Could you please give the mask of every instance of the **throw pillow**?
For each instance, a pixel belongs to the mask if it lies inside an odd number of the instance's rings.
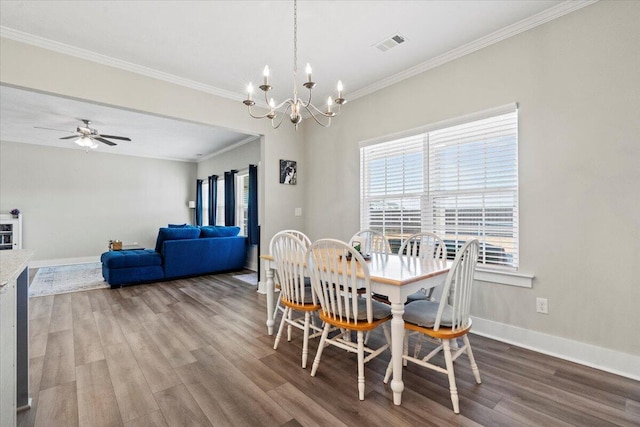
[[[201,232],[200,237],[204,238],[209,237],[229,237],[238,236],[240,229],[240,227],[234,226],[204,226],[200,228]]]
[[[169,240],[194,239],[198,238],[200,234],[200,229],[196,227],[185,227],[183,228],[160,228],[159,231],[155,248],[156,252],[161,253],[164,241]]]

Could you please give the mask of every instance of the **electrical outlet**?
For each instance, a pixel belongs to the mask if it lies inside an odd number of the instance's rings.
[[[536,298],[536,312],[544,314],[548,314],[548,300],[545,298]]]

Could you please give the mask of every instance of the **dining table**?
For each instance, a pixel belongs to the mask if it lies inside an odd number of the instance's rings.
[[[402,380],[404,325],[403,315],[407,296],[423,289],[429,289],[444,283],[447,274],[451,266],[451,261],[445,260],[423,260],[416,257],[409,257],[405,255],[376,253],[371,253],[366,262],[369,270],[370,280],[370,288],[373,293],[386,296],[391,306],[391,354],[393,370],[393,377],[391,383],[394,405],[400,405],[404,384]],[[276,266],[273,256],[264,253],[261,257],[265,267],[266,278],[267,318],[266,324],[269,335],[273,335],[275,294],[274,273]]]

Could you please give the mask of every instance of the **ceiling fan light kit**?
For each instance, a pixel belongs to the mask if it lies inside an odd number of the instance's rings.
[[[96,149],[98,148],[98,144],[92,140],[92,139],[86,136],[82,136],[74,142],[81,147],[85,148],[86,153],[87,152],[91,149]]]
[[[331,123],[331,119],[339,114],[341,106],[347,102],[343,95],[343,86],[341,81],[338,81],[337,88],[338,95],[335,99],[328,97],[327,101],[326,110],[322,111],[311,103],[312,91],[316,83],[312,81],[312,70],[310,64],[307,63],[306,67],[307,81],[302,85],[309,91],[307,100],[304,101],[298,97],[297,88],[297,0],[294,0],[294,27],[293,78],[294,87],[293,94],[293,98],[289,98],[277,105],[273,98],[268,99],[267,93],[273,88],[269,83],[269,68],[267,64],[263,71],[263,84],[258,87],[264,92],[265,102],[269,107],[269,113],[262,115],[253,115],[251,107],[255,105],[253,98],[254,85],[250,82],[247,88],[248,96],[243,102],[248,108],[248,112],[251,117],[258,119],[266,118],[271,120],[272,127],[276,129],[280,126],[285,116],[289,113],[290,120],[297,130],[298,125],[302,120],[302,111],[306,110],[316,123],[324,127],[329,127]],[[280,108],[285,107],[284,111],[277,120],[278,115],[276,111],[282,109]],[[338,112],[332,111],[333,102],[337,105]]]
[[[81,119],[85,126],[78,126],[74,134],[74,135],[58,138],[64,140],[77,138],[74,142],[81,147],[85,149],[85,152],[98,148],[99,146],[96,141],[98,141],[110,146],[116,146],[117,144],[107,139],[113,139],[127,141],[131,141],[131,138],[119,136],[101,134],[95,129],[90,127],[91,121],[86,119]],[[54,130],[58,130],[60,129],[45,128],[36,126],[36,128]]]

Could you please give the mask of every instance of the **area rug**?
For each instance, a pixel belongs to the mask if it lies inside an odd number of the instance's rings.
[[[257,286],[258,282],[256,273],[251,273],[247,274],[244,274],[232,276],[236,279],[238,279],[244,282],[254,286]]]
[[[101,263],[91,263],[72,265],[49,267],[43,267],[38,270],[29,288],[29,296],[33,297],[65,293],[89,290],[109,287],[108,283],[103,280],[101,269]]]

